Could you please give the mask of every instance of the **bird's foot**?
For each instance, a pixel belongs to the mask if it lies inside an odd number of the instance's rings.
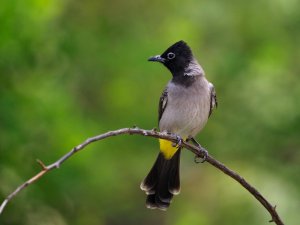
[[[195,163],[204,163],[206,160],[208,156],[208,151],[204,148],[199,145],[198,148],[199,146],[199,154],[196,154],[194,160]]]
[[[191,136],[190,135],[187,139],[187,141],[191,141],[191,142],[200,149],[198,151],[199,153],[195,155],[194,162],[197,163],[204,163],[206,160],[208,155],[208,151],[204,148]]]
[[[175,135],[177,141],[175,142],[177,143],[173,143],[172,146],[174,147],[181,148],[182,146],[183,140],[179,135]]]

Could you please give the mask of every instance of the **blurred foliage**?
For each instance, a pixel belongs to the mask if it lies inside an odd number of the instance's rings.
[[[300,219],[300,129],[300,62],[300,17],[299,2],[294,0],[212,1],[186,0],[149,1],[93,0],[82,1],[60,0],[5,0],[0,3],[0,195],[2,200],[20,184],[40,169],[34,160],[38,158],[49,164],[88,137],[110,130],[136,125],[149,130],[157,125],[157,106],[159,96],[170,76],[169,72],[160,65],[147,63],[146,58],[160,53],[171,44],[182,39],[188,42],[205,70],[209,80],[214,83],[218,94],[219,106],[198,138],[211,154],[246,178],[275,205],[286,224],[297,224]],[[60,170],[54,171],[21,193],[8,205],[0,219],[0,224],[23,225],[135,224],[214,225],[267,224],[270,216],[254,198],[235,182],[209,165],[195,165],[190,152],[184,152],[181,166],[182,190],[166,213],[144,208],[145,195],[139,188],[139,184],[154,162],[159,146],[155,140],[136,136],[120,136],[95,143],[65,163]]]

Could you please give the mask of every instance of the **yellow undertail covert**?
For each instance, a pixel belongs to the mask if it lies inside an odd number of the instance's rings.
[[[161,139],[159,139],[160,146],[160,150],[163,154],[166,159],[171,159],[174,154],[175,154],[178,149],[178,148],[176,145],[174,148],[173,143],[173,142],[167,140]]]

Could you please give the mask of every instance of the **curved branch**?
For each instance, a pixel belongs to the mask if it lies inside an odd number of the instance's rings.
[[[175,143],[179,142],[178,141],[178,136],[172,134],[168,134],[163,132],[159,132],[154,129],[152,130],[146,130],[135,127],[133,128],[124,128],[117,130],[112,131],[89,138],[85,141],[75,147],[70,151],[53,163],[47,166],[40,160],[36,161],[41,165],[41,171],[21,185],[4,200],[0,206],[0,215],[1,215],[8,202],[12,200],[18,193],[33,183],[38,180],[51,170],[59,168],[61,164],[77,152],[83,149],[88,145],[92,143],[109,137],[126,134],[147,136],[155,138],[159,138],[169,140]],[[284,224],[279,216],[276,211],[276,206],[272,206],[260,193],[241,176],[218,161],[208,154],[205,161],[209,163],[226,174],[231,177],[239,183],[246,189],[267,209],[270,214],[272,218],[269,222],[274,222],[278,225],[284,225]],[[189,150],[198,156],[203,158],[205,154],[199,147],[190,144],[186,142],[182,141],[181,146]]]

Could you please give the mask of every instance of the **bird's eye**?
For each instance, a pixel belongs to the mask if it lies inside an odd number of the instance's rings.
[[[170,60],[175,58],[175,54],[173,52],[169,52],[167,55],[167,58]]]

